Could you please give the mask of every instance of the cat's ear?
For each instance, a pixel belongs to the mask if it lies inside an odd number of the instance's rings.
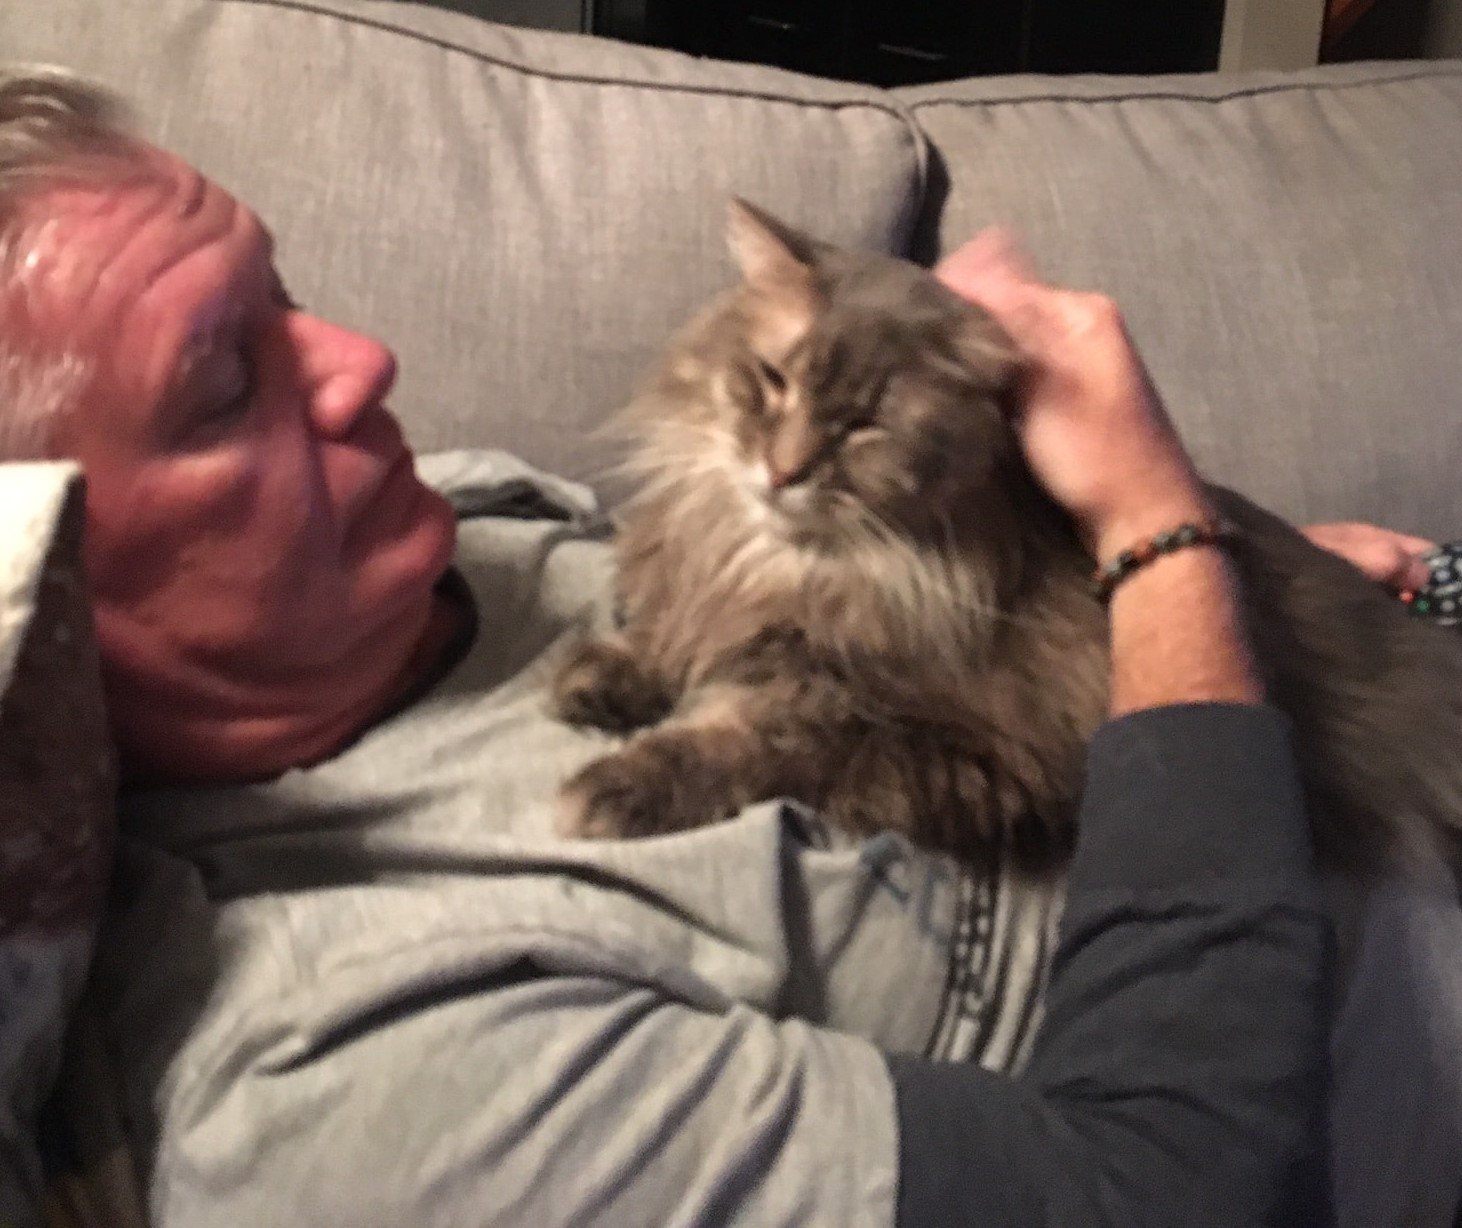
[[[775,361],[789,352],[812,326],[819,306],[819,294],[812,270],[817,244],[739,197],[731,201],[728,217],[728,238],[732,252],[751,292],[749,322],[751,344],[765,357]]]
[[[772,290],[783,290],[808,283],[815,250],[814,242],[756,206],[740,198],[732,198],[728,211],[728,240],[731,251],[746,281],[754,287]]]

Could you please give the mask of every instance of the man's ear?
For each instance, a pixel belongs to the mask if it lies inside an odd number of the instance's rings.
[[[758,289],[781,289],[801,283],[809,283],[816,245],[814,241],[783,223],[765,211],[741,198],[732,198],[728,211],[728,244],[746,282]]]

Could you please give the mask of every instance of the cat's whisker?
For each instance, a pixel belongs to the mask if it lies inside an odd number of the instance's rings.
[[[639,481],[636,501],[651,502],[672,493],[693,497],[703,493],[707,482],[724,482],[729,475],[724,433],[707,428],[681,428],[657,432],[653,447],[644,449],[632,471]]]

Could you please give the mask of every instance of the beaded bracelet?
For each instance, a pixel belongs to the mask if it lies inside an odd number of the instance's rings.
[[[1109,562],[1098,567],[1091,580],[1095,594],[1104,604],[1110,601],[1113,590],[1126,578],[1158,557],[1192,546],[1219,544],[1233,539],[1236,535],[1235,527],[1223,520],[1211,519],[1205,521],[1183,523],[1121,552]]]

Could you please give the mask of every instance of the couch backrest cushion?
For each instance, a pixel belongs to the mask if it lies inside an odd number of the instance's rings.
[[[1286,76],[993,80],[899,91],[930,137],[949,182],[937,238],[947,248],[992,221],[1010,223],[1025,233],[1048,277],[1116,295],[1189,442],[1209,473],[1296,519],[1371,518],[1435,536],[1462,534],[1462,64],[1345,66]]]
[[[58,62],[100,78],[134,101],[148,133],[191,159],[257,207],[277,233],[281,265],[294,295],[314,310],[381,336],[398,349],[402,373],[394,403],[418,447],[492,444],[574,477],[591,474],[601,454],[583,432],[624,401],[642,369],[674,329],[731,277],[723,236],[727,198],[738,192],[834,239],[894,251],[904,246],[918,206],[923,146],[911,123],[877,91],[590,39],[494,26],[457,13],[383,0],[148,0],[142,3],[48,0],[0,7],[0,45],[7,57]]]

